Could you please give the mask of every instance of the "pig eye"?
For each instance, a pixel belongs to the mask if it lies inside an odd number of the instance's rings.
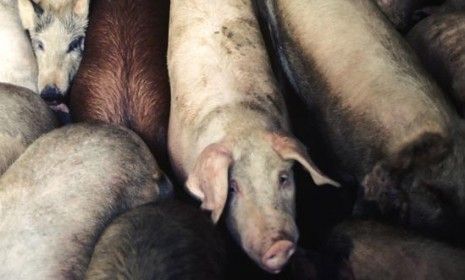
[[[33,40],[33,44],[35,49],[42,51],[44,50],[44,47],[42,42],[38,40]]]
[[[284,171],[279,174],[279,185],[282,187],[284,187],[288,185],[289,181],[289,177],[290,177],[288,172]]]
[[[235,180],[231,179],[229,185],[229,189],[231,193],[237,193],[239,191],[237,182]]]
[[[72,41],[69,45],[67,52],[68,53],[78,50],[82,50],[84,46],[84,36],[80,36]]]

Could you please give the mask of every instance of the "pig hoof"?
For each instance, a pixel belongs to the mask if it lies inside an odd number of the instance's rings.
[[[266,252],[262,259],[262,263],[265,269],[270,272],[276,274],[280,272],[282,268],[288,261],[295,251],[295,245],[293,242],[286,240],[280,240],[273,244],[270,249]]]

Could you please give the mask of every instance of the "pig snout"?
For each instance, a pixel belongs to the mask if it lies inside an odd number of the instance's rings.
[[[284,265],[286,264],[295,251],[296,247],[295,243],[288,240],[279,240],[271,245],[271,246],[266,252],[263,256],[261,262],[263,267],[268,271],[272,273],[279,273]]]

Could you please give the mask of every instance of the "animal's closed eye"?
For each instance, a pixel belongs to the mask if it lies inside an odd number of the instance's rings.
[[[239,192],[239,188],[237,182],[233,179],[231,179],[229,183],[229,188],[231,193],[235,193]]]
[[[279,175],[279,186],[281,187],[285,187],[289,185],[290,179],[290,174],[286,171],[281,171]]]
[[[32,41],[33,47],[37,50],[43,51],[44,49],[43,43],[39,40],[37,40],[33,39]]]
[[[82,51],[84,47],[84,36],[81,36],[75,39],[70,43],[67,51],[68,53],[79,50],[80,51]]]

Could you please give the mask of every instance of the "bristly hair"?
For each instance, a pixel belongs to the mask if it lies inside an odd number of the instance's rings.
[[[78,16],[72,12],[62,13],[58,13],[56,14],[52,11],[47,9],[39,16],[34,29],[34,33],[41,33],[51,25],[55,20],[59,20],[62,24],[67,32],[67,33],[72,34],[84,34],[87,27],[88,21],[86,17],[82,17]]]

